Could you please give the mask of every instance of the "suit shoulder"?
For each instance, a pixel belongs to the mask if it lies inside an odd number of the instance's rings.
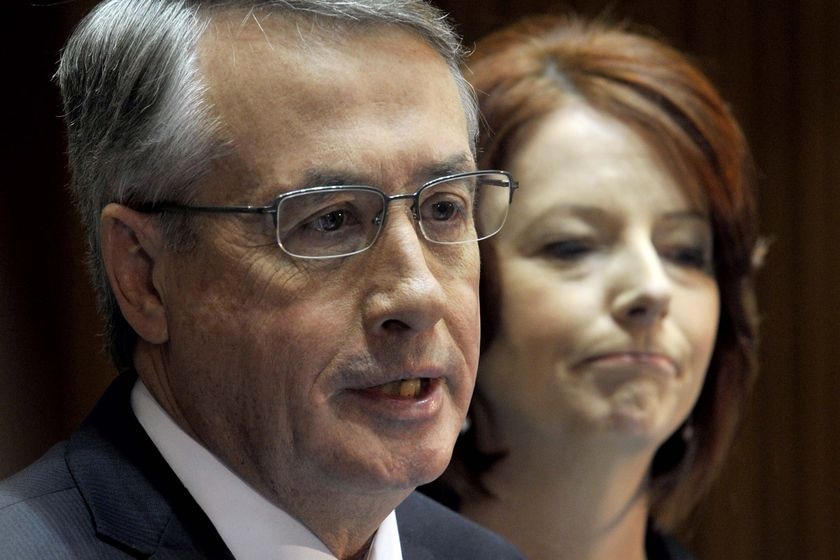
[[[75,545],[92,540],[93,531],[89,514],[69,472],[64,457],[64,444],[58,444],[37,461],[23,470],[0,483],[0,558],[32,559],[85,557],[72,554],[71,548],[87,553],[88,547]],[[99,556],[89,555],[86,557],[95,558]]]
[[[27,503],[35,502],[52,494],[75,488],[64,458],[64,449],[67,443],[63,442],[53,447],[39,459],[21,471],[0,482],[0,512],[5,515],[8,511]]]
[[[411,560],[413,556],[425,558],[470,559],[478,558],[509,559],[520,559],[524,558],[511,544],[499,536],[421,494],[414,492],[397,508],[396,512],[401,542],[406,560]],[[421,554],[413,555],[412,550],[421,550]]]

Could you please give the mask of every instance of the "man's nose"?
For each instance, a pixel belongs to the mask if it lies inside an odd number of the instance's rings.
[[[420,231],[408,205],[394,205],[375,245],[369,249],[371,265],[365,319],[369,332],[388,333],[407,331],[422,332],[432,327],[443,318],[447,303],[445,287],[446,278],[439,277],[442,271]]]
[[[672,296],[672,283],[667,273],[662,257],[650,241],[637,242],[624,249],[612,272],[614,287],[611,304],[611,312],[615,321],[629,329],[646,329],[652,327],[667,316]]]

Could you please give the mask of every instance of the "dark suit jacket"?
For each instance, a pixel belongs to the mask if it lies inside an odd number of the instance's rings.
[[[0,484],[0,560],[153,558],[161,559],[233,558],[206,515],[193,500],[163,459],[132,413],[128,397],[136,376],[123,374],[112,385],[77,432],[67,441],[55,446],[34,464]],[[450,559],[493,559],[522,558],[506,541],[415,492],[397,508],[397,518],[404,560]]]

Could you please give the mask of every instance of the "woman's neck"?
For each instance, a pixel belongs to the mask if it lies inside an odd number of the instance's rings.
[[[511,540],[530,560],[595,560],[608,559],[645,560],[644,546],[649,507],[647,488],[649,467],[653,451],[610,450],[610,441],[596,441],[589,437],[581,437],[579,441],[552,442],[523,442],[509,447],[509,453],[483,478],[494,497],[465,501],[461,513]]]

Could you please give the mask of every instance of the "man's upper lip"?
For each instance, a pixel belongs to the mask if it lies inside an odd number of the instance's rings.
[[[353,390],[361,390],[368,389],[382,385],[403,380],[418,379],[434,379],[446,377],[444,369],[438,368],[433,368],[415,368],[411,369],[395,370],[384,372],[361,372],[354,374],[349,374],[346,378],[346,388]]]

